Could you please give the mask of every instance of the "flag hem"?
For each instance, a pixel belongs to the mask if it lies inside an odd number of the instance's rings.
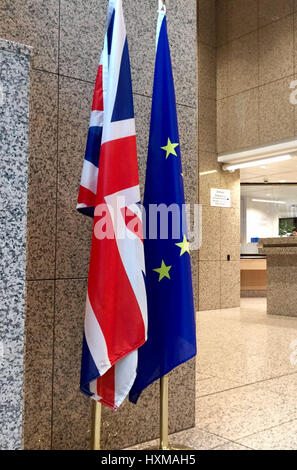
[[[118,362],[126,357],[130,354],[136,351],[142,346],[146,343],[146,339],[138,343],[137,344],[133,349],[120,356],[112,362],[110,363],[109,367],[104,366],[104,372],[101,374],[95,376],[90,380],[85,384],[88,385],[95,380],[96,380],[104,376],[108,370],[115,366]],[[120,406],[121,402],[119,399],[118,402],[120,401],[119,405],[113,405],[109,404],[109,402],[103,399],[102,399],[98,401],[101,401],[99,402],[113,409],[116,409]],[[137,373],[135,372],[134,376],[133,381],[129,382],[129,386],[128,391],[125,395],[123,393],[121,396],[121,400],[124,395],[125,399],[127,397],[136,378]],[[86,392],[81,386],[79,390],[87,396],[92,398],[94,394]]]
[[[138,396],[135,392],[133,395],[135,397],[136,395],[136,399],[131,396],[131,393],[129,396],[129,401],[134,404],[136,405],[139,398],[143,391],[157,380],[161,379],[163,377],[168,374],[176,368],[181,365],[193,358],[196,357],[197,353],[197,348],[196,351],[187,358],[165,371],[165,372],[162,376],[152,379],[138,394]]]

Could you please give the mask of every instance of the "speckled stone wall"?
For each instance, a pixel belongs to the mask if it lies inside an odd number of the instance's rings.
[[[291,84],[297,77],[297,44],[296,40],[297,8],[297,0],[217,0],[217,149],[219,153],[236,152],[251,147],[270,145],[278,141],[295,138],[297,134],[297,108],[290,102]]]
[[[217,160],[219,148],[217,137],[227,130],[226,116],[221,114],[220,83],[217,79],[217,71],[220,67],[219,58],[217,54],[217,23],[216,19],[221,13],[221,1],[211,0],[198,0],[198,137],[199,202],[202,206],[202,243],[199,253],[199,282],[198,286],[199,296],[199,310],[210,310],[224,308],[238,307],[240,303],[240,177],[239,172],[230,173],[223,171]],[[231,208],[212,207],[210,201],[210,188],[230,189],[231,193]],[[223,25],[227,20],[224,16],[218,23]]]
[[[0,39],[0,198],[1,215],[0,220],[0,372],[0,449],[20,449],[22,444],[22,400],[25,302],[26,242],[28,143],[29,111],[29,74],[30,48]]]
[[[297,2],[293,0],[237,0],[219,0],[217,13],[218,39],[217,45],[218,61],[218,107],[221,125],[218,134],[218,146],[219,152],[239,151],[244,148],[268,145],[283,140],[296,138],[297,133],[297,116],[296,107],[290,100],[290,86],[297,76]]]
[[[1,24],[4,37],[25,42],[34,46],[31,75],[30,126],[30,158],[28,200],[27,301],[24,406],[24,447],[32,449],[88,449],[90,440],[90,403],[78,390],[82,334],[91,234],[91,221],[76,212],[76,200],[84,154],[94,83],[105,30],[106,0],[3,0],[0,5]],[[168,0],[168,24],[175,80],[187,202],[197,202],[196,63],[196,0]],[[142,187],[144,183],[153,77],[155,46],[155,34],[158,0],[123,0],[131,60],[140,176]],[[159,395],[158,384],[153,384],[143,395],[137,407],[126,402],[116,413],[104,409],[102,421],[102,448],[122,448],[156,437],[159,431]],[[174,431],[194,426],[195,380],[195,362],[191,361],[175,371],[170,380],[170,430]],[[197,295],[197,257],[192,256],[195,291]]]

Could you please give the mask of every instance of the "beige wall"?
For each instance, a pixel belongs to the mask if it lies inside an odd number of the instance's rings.
[[[296,79],[296,46],[297,2],[293,0],[216,0],[217,70],[217,152],[221,153],[273,143],[284,139],[293,138],[297,133],[297,120],[296,107],[290,103],[290,83]],[[238,217],[239,207],[234,212],[236,223],[239,223]],[[224,224],[231,222],[224,218],[221,230]]]
[[[239,173],[230,174],[222,172],[216,162],[217,153],[230,152],[250,147],[266,144],[293,137],[297,134],[297,122],[296,107],[290,103],[290,84],[296,77],[296,38],[297,2],[292,0],[200,0],[199,13],[199,23],[198,88],[200,110],[199,115],[199,172],[217,169],[217,173],[207,176],[199,175],[199,200],[203,205],[203,244],[199,254],[199,309],[203,309],[238,306],[239,302],[239,240],[240,208]],[[220,187],[231,188],[233,193],[232,210],[209,207],[209,187]],[[231,262],[226,261],[227,254],[231,254]]]
[[[34,46],[31,75],[29,186],[28,200],[27,294],[26,343],[24,402],[24,447],[35,449],[88,449],[90,436],[90,417],[89,400],[78,391],[82,334],[92,221],[76,213],[76,200],[84,153],[96,71],[104,35],[107,0],[3,0],[0,7],[2,37]],[[170,2],[168,10],[168,23],[175,79],[187,202],[197,202],[196,67],[196,0],[180,0]],[[141,183],[143,187],[145,171],[155,50],[155,32],[157,13],[157,0],[123,0],[130,49]],[[104,409],[102,421],[102,448],[119,448],[159,436],[158,409],[159,390],[156,382],[143,395],[137,407],[126,402],[116,413]],[[194,426],[195,380],[195,362],[191,361],[175,370],[170,380],[170,428],[171,432]],[[197,288],[197,257],[193,255],[194,284]]]
[[[218,29],[218,65],[217,72],[218,94],[218,151],[222,152],[271,143],[284,139],[291,138],[296,135],[296,107],[290,103],[290,82],[295,79],[297,59],[296,49],[297,45],[296,38],[297,2],[292,0],[236,0],[219,0],[217,9]]]
[[[239,172],[231,174],[222,171],[220,166],[217,162],[217,121],[219,129],[223,124],[219,112],[220,105],[218,84],[216,79],[217,63],[216,30],[216,0],[199,0],[198,19],[198,132],[199,202],[202,206],[202,245],[199,251],[199,281],[198,286],[199,310],[206,310],[239,306],[240,296],[240,192]],[[219,208],[210,206],[210,191],[211,187],[216,188],[231,189],[231,208]],[[207,175],[202,175],[201,173],[215,170],[217,172]],[[226,261],[229,254],[231,261]]]

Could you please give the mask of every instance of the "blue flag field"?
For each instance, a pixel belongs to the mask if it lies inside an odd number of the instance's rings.
[[[148,340],[139,350],[138,366],[136,379],[130,393],[130,401],[136,403],[143,389],[173,369],[196,355],[196,341],[195,316],[192,287],[191,266],[187,230],[182,216],[185,202],[176,106],[172,69],[167,31],[166,14],[160,11],[159,16],[156,57],[147,166],[144,199],[144,207],[146,211],[145,230],[146,236],[144,242],[146,269],[146,282],[148,306]],[[174,231],[170,225],[167,239],[162,238],[159,223],[156,239],[149,238],[151,227],[149,213],[151,204],[169,206],[175,203],[181,211],[177,223],[180,232],[179,238],[175,238]]]

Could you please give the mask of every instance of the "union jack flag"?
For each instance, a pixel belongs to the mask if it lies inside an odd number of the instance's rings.
[[[128,394],[135,380],[138,356],[138,348],[146,341],[147,327],[147,307],[144,277],[145,269],[143,244],[141,226],[140,198],[132,88],[128,47],[121,0],[109,0],[106,33],[95,86],[86,151],[79,191],[77,209],[83,213],[94,217],[84,331],[81,374],[81,391],[115,410],[119,406]],[[105,224],[112,228],[112,236],[99,237],[96,231]],[[132,216],[137,222],[137,234],[129,225]],[[104,211],[104,224],[102,216]]]

